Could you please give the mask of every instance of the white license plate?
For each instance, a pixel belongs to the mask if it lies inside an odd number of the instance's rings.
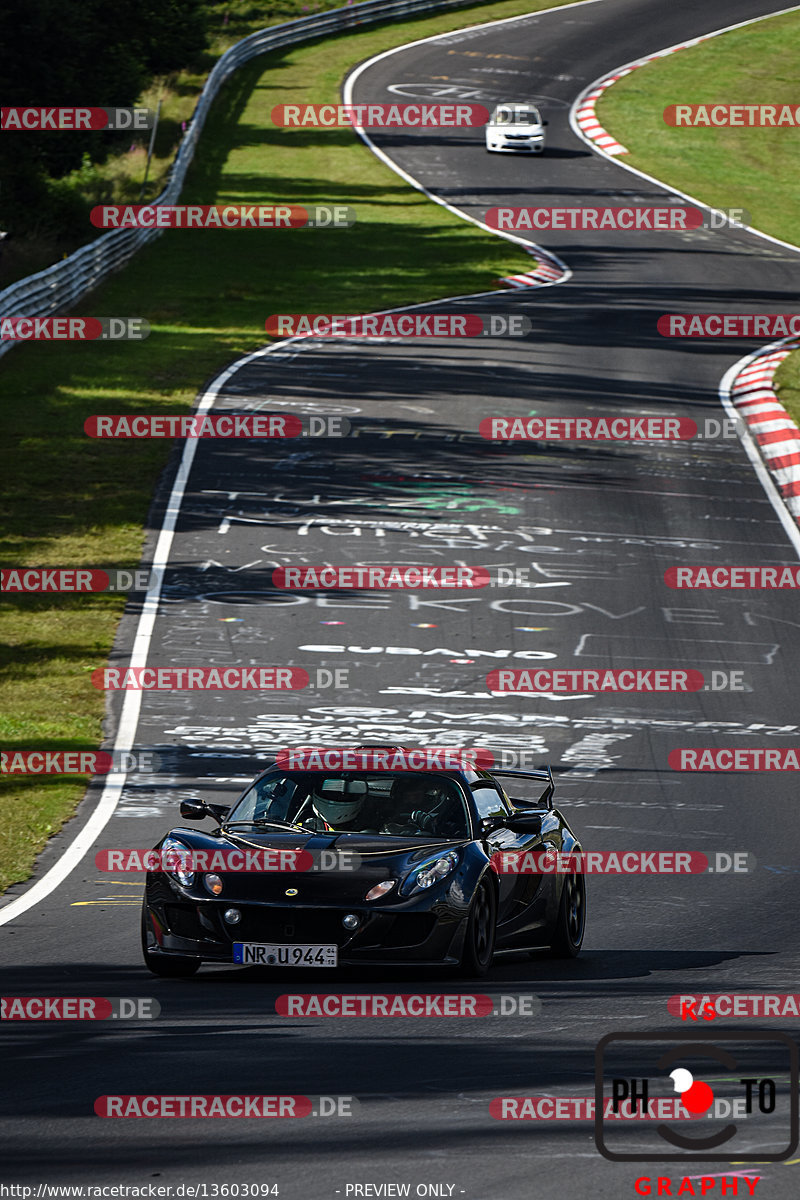
[[[279,967],[336,967],[338,963],[338,949],[337,945],[295,944],[233,943],[233,962],[245,965],[259,965]]]

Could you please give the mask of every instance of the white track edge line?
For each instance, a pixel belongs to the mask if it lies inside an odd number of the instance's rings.
[[[106,777],[99,801],[83,828],[48,871],[20,896],[3,902],[0,908],[0,925],[5,924],[26,912],[53,892],[80,862],[110,819],[116,809],[127,779],[127,772],[113,772]],[[164,575],[182,502],[196,450],[197,439],[187,438],[184,442],[180,465],[172,487],[154,552],[150,575],[151,579],[138,622],[130,659],[130,667],[142,666],[146,663],[159,603]],[[141,705],[141,691],[125,691],[113,751],[128,751],[133,746]],[[230,377],[248,362],[285,344],[280,342],[250,353],[229,366],[216,377],[201,398],[194,413],[201,415],[211,408],[220,390]]]
[[[127,772],[113,772],[106,777],[100,799],[84,827],[44,876],[19,896],[10,900],[0,897],[0,927],[20,916],[51,894],[79,863],[107,824],[117,807],[127,779]],[[131,655],[130,666],[145,665],[161,593],[162,581],[173,539],[176,524],[196,449],[195,439],[185,439],[179,468],[169,499],[155,549],[150,575],[151,580],[140,615]],[[311,341],[310,334],[270,344],[237,360],[217,376],[202,397],[194,412],[199,415],[209,410],[224,383],[248,362],[297,341]],[[113,750],[129,750],[133,744],[141,706],[141,692],[126,690]],[[401,308],[380,310],[378,312],[397,312],[466,298],[503,295],[503,292],[492,291],[465,296],[437,298]],[[485,229],[489,227],[434,196],[409,176],[403,176],[418,190],[465,219]],[[435,36],[439,38],[474,29],[526,19],[538,14],[529,13],[495,22],[486,22]],[[545,254],[543,250],[521,238],[490,230],[500,236]],[[575,3],[540,11],[544,13],[600,2],[600,0],[575,0]],[[565,282],[572,274],[552,253],[549,258],[559,262],[565,273],[557,282]],[[374,153],[403,175],[376,147],[371,145]],[[401,50],[436,38],[425,38],[395,49]],[[362,130],[356,130],[368,141]]]
[[[107,775],[99,802],[81,831],[46,874],[22,895],[7,902],[0,897],[0,925],[8,923],[47,897],[76,867],[115,812],[128,774],[119,772]],[[179,468],[170,496],[154,554],[149,586],[137,627],[130,665],[145,665],[161,593],[162,582],[186,485],[196,450],[196,439],[185,439]],[[533,250],[558,263],[565,273],[554,284],[542,283],[542,288],[565,282],[572,277],[572,272],[558,256],[532,242],[492,228],[432,193],[396,164],[375,145],[361,127],[353,128],[379,159],[429,199],[482,229]],[[380,54],[357,67],[345,80],[344,91],[348,101],[352,94],[352,84],[366,67],[383,58],[416,45],[450,36],[455,32],[466,32],[580,7],[601,0],[577,0],[570,4],[491,22],[487,22],[427,38],[419,39]],[[274,342],[237,360],[215,378],[194,411],[198,415],[209,410],[224,383],[248,362],[304,338]],[[126,691],[113,749],[123,751],[132,748],[141,706],[141,691]],[[666,186],[600,150],[573,125],[573,114],[577,101],[570,113],[570,125],[582,140],[611,161],[661,186]],[[756,451],[744,445],[749,455],[756,454],[754,465],[767,476],[762,481],[771,500],[775,504],[769,489],[775,487]],[[467,297],[446,297],[409,306],[413,308]],[[754,231],[749,231],[794,250],[798,248]],[[704,207],[710,207],[673,189],[665,188]],[[796,6],[760,18],[756,21],[796,10]],[[783,504],[777,493],[778,514],[783,523]],[[497,295],[496,291],[476,294],[476,296]],[[800,533],[793,521],[793,529],[800,539]],[[389,309],[384,312],[403,311],[407,309]],[[800,540],[796,546],[800,555]]]

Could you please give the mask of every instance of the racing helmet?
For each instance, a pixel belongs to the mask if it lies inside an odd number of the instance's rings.
[[[351,822],[359,815],[366,799],[367,785],[365,781],[357,780],[325,779],[315,794],[312,802],[315,813],[329,825],[334,827]]]
[[[392,784],[390,795],[392,800],[402,804],[412,802],[420,803],[427,798],[428,792],[429,777],[421,774],[397,775]]]

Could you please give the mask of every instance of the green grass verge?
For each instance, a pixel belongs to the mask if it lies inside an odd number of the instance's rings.
[[[787,410],[794,421],[800,427],[800,351],[795,351],[786,358],[780,366],[774,377],[773,386],[781,402]]]
[[[557,6],[553,0],[512,0],[440,16],[369,29],[263,57],[234,75],[215,105],[181,201],[202,203],[339,202],[355,206],[359,222],[349,231],[178,231],[165,234],[79,307],[82,314],[146,316],[154,330],[145,343],[33,344],[17,348],[0,361],[6,398],[0,414],[0,462],[7,494],[1,555],[5,565],[113,565],[130,568],[139,562],[148,505],[171,445],[158,443],[89,442],[82,433],[83,420],[94,413],[179,412],[190,407],[201,384],[234,358],[265,343],[264,319],[273,312],[366,311],[493,289],[497,277],[531,268],[530,256],[433,205],[377,160],[349,131],[281,131],[269,125],[269,112],[277,101],[338,101],[340,82],[350,66],[384,49],[475,23]],[[65,749],[99,744],[104,697],[90,685],[89,672],[108,656],[123,603],[118,596],[4,598],[1,610],[0,736],[4,750],[42,747]],[[0,890],[28,877],[36,854],[73,811],[85,788],[81,779],[4,779],[0,811]]]
[[[791,13],[733,31],[639,68],[613,85],[598,102],[597,112],[600,123],[630,151],[624,162],[664,181],[714,207],[746,209],[755,228],[793,244],[800,244],[800,211],[797,204],[797,181],[800,174],[800,131],[795,128],[672,128],[663,122],[663,111],[669,104],[766,103],[797,105],[797,63],[800,52],[800,13]]]
[[[754,228],[794,245],[800,245],[800,207],[797,202],[800,173],[800,130],[796,128],[671,128],[664,123],[662,113],[669,104],[766,103],[797,105],[797,63],[800,56],[800,13],[790,13],[735,30],[637,69],[607,90],[596,106],[599,122],[630,151],[625,162],[716,208],[744,208]],[[800,424],[800,355],[799,351],[786,359],[775,376],[782,402]]]

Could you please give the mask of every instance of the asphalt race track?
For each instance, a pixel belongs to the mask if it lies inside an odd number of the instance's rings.
[[[681,232],[545,232],[532,237],[572,270],[568,282],[429,305],[424,311],[524,314],[533,324],[527,339],[291,343],[247,362],[223,381],[214,409],[347,416],[354,435],[286,444],[199,442],[178,519],[148,661],[154,666],[257,665],[348,668],[348,690],[314,687],[299,693],[144,692],[135,745],[163,755],[159,774],[129,776],[118,808],[90,852],[51,895],[2,925],[3,994],[156,997],[163,1011],[156,1021],[3,1024],[4,1183],[209,1184],[275,1183],[289,1200],[403,1193],[345,1191],[351,1185],[399,1184],[465,1200],[632,1196],[640,1176],[738,1177],[758,1175],[757,1197],[795,1197],[800,1160],[752,1165],[786,1139],[777,1121],[739,1130],[733,1151],[712,1163],[609,1162],[596,1151],[592,1121],[496,1121],[488,1106],[495,1097],[593,1095],[595,1046],[607,1033],[683,1029],[666,1004],[671,995],[794,991],[797,978],[800,841],[796,826],[797,784],[791,772],[732,775],[670,771],[667,756],[678,747],[799,747],[798,606],[792,591],[674,591],[663,582],[668,567],[710,564],[793,565],[799,555],[737,438],[651,443],[491,443],[477,434],[484,416],[723,418],[717,387],[730,366],[759,343],[661,338],[655,324],[662,313],[789,312],[796,306],[800,256],[740,229]],[[441,973],[351,971],[341,978],[205,967],[192,981],[159,980],[145,972],[138,947],[141,876],[105,876],[93,866],[95,849],[153,846],[188,797],[228,803],[280,745],[349,745],[362,741],[500,748],[553,764],[557,801],[588,848],[748,853],[751,870],[690,876],[591,876],[587,941],[575,963],[506,954],[477,986]],[[425,189],[479,220],[491,206],[673,204],[674,197],[595,154],[569,129],[569,107],[590,82],[633,58],[775,9],[764,1],[602,0],[423,43],[379,59],[356,79],[356,101],[534,98],[549,121],[547,153],[531,159],[485,153],[482,130],[374,134],[374,142]],[[480,564],[528,571],[520,585],[475,592],[283,592],[270,585],[274,566],[329,563]],[[280,1018],[274,1000],[284,992],[473,992],[541,997],[541,1015],[422,1019]],[[497,696],[487,690],[490,669],[661,666],[741,674],[745,690],[649,695]],[[93,1102],[109,1093],[353,1096],[354,1116],[293,1121],[98,1120]],[[45,850],[34,879],[42,878],[87,821],[101,793],[96,782],[75,819]],[[747,1077],[786,1074],[778,1052],[753,1040],[740,1048]],[[722,1021],[725,1030],[797,1033],[797,1019]],[[140,611],[130,603],[111,662],[127,663]],[[155,501],[151,554],[175,477],[177,455]],[[120,714],[120,693],[110,702],[109,739]],[[642,1075],[632,1054],[624,1074]]]

